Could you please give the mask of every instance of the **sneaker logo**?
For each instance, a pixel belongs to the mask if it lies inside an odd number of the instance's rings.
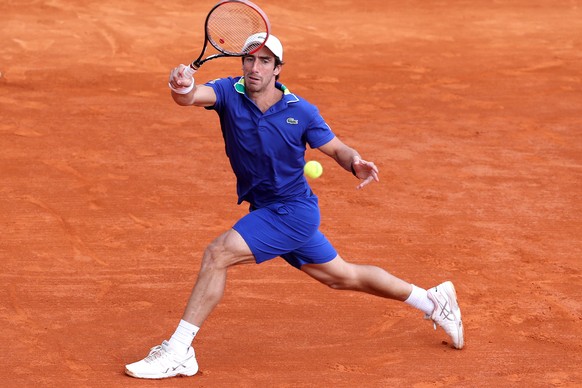
[[[297,125],[299,123],[298,120],[295,119],[291,117],[290,117],[289,118],[288,117],[286,121],[288,124]]]
[[[456,320],[455,319],[453,312],[449,307],[449,304],[447,300],[444,304],[439,301],[439,305],[441,309],[440,315],[445,319],[452,321]]]
[[[181,368],[186,368],[185,364],[192,358],[194,357],[192,356],[189,357],[180,364],[175,367],[172,367],[172,371],[176,371],[178,368],[183,367]]]

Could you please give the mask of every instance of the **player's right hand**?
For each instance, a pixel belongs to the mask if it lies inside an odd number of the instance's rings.
[[[189,88],[194,82],[193,77],[185,77],[184,72],[187,66],[183,64],[180,64],[170,72],[169,81],[169,86],[173,89],[178,90],[184,88]]]

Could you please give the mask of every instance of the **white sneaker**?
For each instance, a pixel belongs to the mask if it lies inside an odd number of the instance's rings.
[[[131,364],[126,365],[125,373],[133,377],[148,379],[161,379],[180,375],[187,376],[194,376],[198,371],[198,365],[195,356],[195,352],[191,346],[186,355],[180,355],[175,353],[170,347],[168,341],[163,341],[161,345],[151,348],[149,355],[142,360]]]
[[[433,320],[435,331],[437,323],[451,337],[454,347],[458,349],[462,349],[464,345],[464,331],[461,316],[461,312],[457,300],[455,288],[452,282],[448,281],[428,290],[428,296],[434,303],[435,307],[431,315],[426,317]]]

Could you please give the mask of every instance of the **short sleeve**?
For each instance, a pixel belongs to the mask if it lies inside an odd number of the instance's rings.
[[[233,83],[232,78],[220,78],[208,82],[203,85],[210,87],[215,91],[216,97],[216,101],[213,106],[205,107],[209,110],[214,110],[218,112],[224,107],[224,103],[227,99],[228,90],[232,88]]]
[[[328,124],[325,121],[319,112],[316,108],[314,108],[313,117],[307,129],[306,138],[307,142],[311,148],[318,148],[326,144],[333,139],[335,135]]]

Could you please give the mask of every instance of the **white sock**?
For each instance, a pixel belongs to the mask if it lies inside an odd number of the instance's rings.
[[[186,354],[200,328],[184,320],[181,320],[175,332],[169,340],[169,344],[172,349],[182,354]]]
[[[433,312],[435,306],[433,302],[428,298],[428,294],[427,290],[418,287],[412,284],[413,289],[409,297],[404,301],[409,305],[418,309],[429,315]]]

